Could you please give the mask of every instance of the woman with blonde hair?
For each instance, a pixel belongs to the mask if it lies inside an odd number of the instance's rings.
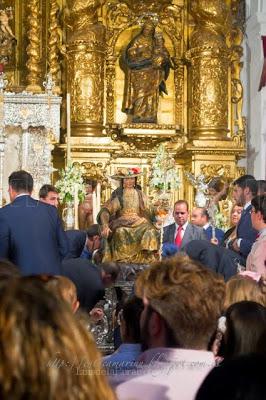
[[[238,302],[243,301],[253,301],[258,303],[266,307],[266,290],[265,292],[266,287],[262,281],[257,282],[257,281],[248,276],[244,276],[240,274],[238,274],[229,279],[226,283],[226,288],[224,306],[224,311],[231,305]]]
[[[101,364],[101,357],[92,337],[75,317],[71,311],[70,307],[46,289],[43,283],[26,278],[1,283],[0,293],[0,400],[24,400],[114,400],[115,396],[107,382]]]

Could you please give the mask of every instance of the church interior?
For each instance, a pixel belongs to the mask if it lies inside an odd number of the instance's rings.
[[[255,382],[252,365],[260,366],[266,356],[266,300],[264,288],[266,276],[266,0],[0,0],[0,311],[0,343],[6,338],[11,350],[18,342],[23,347],[22,356],[31,360],[29,371],[14,351],[14,377],[8,355],[0,352],[0,399],[7,400],[18,380],[24,383],[15,390],[13,399],[119,400],[158,399],[198,400],[212,398],[211,387],[227,381],[215,398],[247,399],[248,390],[238,376],[230,387],[230,368],[235,368]],[[262,332],[248,342],[246,350],[233,352],[233,329],[237,330],[236,313],[243,324],[242,332]],[[18,335],[25,329],[29,338],[36,333],[41,340],[35,344],[36,353],[27,352],[31,344]],[[21,311],[12,304],[12,296],[21,300]],[[14,338],[7,330],[13,325],[19,339]],[[244,320],[245,312],[254,315],[254,322]],[[70,303],[72,314],[62,305],[61,301]],[[230,390],[239,390],[243,397],[234,397]],[[55,375],[43,372],[42,363]],[[48,231],[39,235],[38,224]],[[263,390],[255,399],[266,399]],[[60,314],[67,329],[58,323]],[[22,284],[18,284],[17,275],[22,275]],[[221,365],[220,373],[211,368]],[[193,367],[194,363],[202,363],[203,367]],[[242,365],[238,356],[246,357]]]
[[[264,89],[259,90],[264,58],[262,40],[257,36],[253,39],[256,13],[265,11],[263,2],[247,2],[240,0],[204,2],[179,0],[173,1],[86,1],[40,0],[24,2],[12,0],[2,0],[1,5],[1,33],[2,104],[1,151],[1,202],[8,200],[6,181],[11,171],[22,168],[32,172],[39,189],[44,183],[55,183],[58,178],[57,171],[65,167],[69,161],[84,166],[87,177],[103,182],[101,203],[109,197],[111,189],[108,179],[118,167],[140,167],[143,172],[141,185],[144,192],[150,196],[149,182],[152,164],[161,143],[175,160],[176,174],[181,184],[174,191],[174,200],[185,197],[193,206],[195,190],[185,178],[186,170],[196,176],[204,173],[208,181],[215,176],[221,176],[225,179],[235,179],[246,171],[261,179],[265,179]],[[157,68],[166,75],[162,81],[166,91],[158,89],[157,77],[147,73],[139,88],[129,88],[127,66],[123,64],[126,48],[147,21],[154,25],[155,36],[161,35],[169,64]],[[127,91],[138,90],[146,95],[149,89],[145,84],[145,79],[149,79],[158,92],[154,101],[154,119],[134,118],[134,109],[126,110]],[[257,22],[256,30],[263,35],[264,24]]]

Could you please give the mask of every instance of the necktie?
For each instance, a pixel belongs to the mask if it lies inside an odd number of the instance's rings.
[[[182,226],[178,226],[177,232],[175,240],[175,244],[179,247],[181,246],[182,240],[182,228],[183,230]]]

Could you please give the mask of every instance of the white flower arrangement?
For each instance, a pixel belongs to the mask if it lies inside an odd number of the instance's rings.
[[[150,186],[154,188],[154,189],[166,191],[179,188],[180,184],[180,180],[177,175],[175,164],[175,160],[171,156],[162,143],[158,149],[155,159],[152,163],[151,174]]]
[[[75,191],[77,192],[78,198],[80,202],[84,201],[85,195],[86,195],[85,186],[83,178],[84,170],[82,166],[76,165],[71,165],[63,169],[59,173],[60,179],[56,182],[55,186],[58,190],[60,199],[63,203],[74,202]]]

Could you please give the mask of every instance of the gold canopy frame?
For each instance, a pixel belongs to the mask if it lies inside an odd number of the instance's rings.
[[[61,168],[65,165],[66,143],[66,92],[71,94],[71,158],[73,162],[97,167],[105,177],[112,174],[117,167],[140,166],[144,172],[141,183],[144,191],[149,194],[149,173],[152,160],[160,143],[165,143],[169,151],[176,161],[176,170],[182,184],[175,194],[175,198],[187,198],[192,206],[194,199],[194,190],[184,178],[184,170],[189,170],[197,176],[208,168],[214,175],[222,169],[224,176],[233,179],[244,171],[237,167],[238,160],[246,155],[245,121],[242,115],[243,89],[240,77],[245,12],[243,0],[109,0],[30,0],[23,2],[16,0],[5,0],[5,6],[13,7],[16,37],[19,45],[16,50],[16,62],[6,67],[15,91],[24,88],[38,92],[45,73],[50,72],[55,83],[55,92],[61,94],[64,100],[61,115],[62,127],[61,142],[54,151],[54,167]],[[168,95],[160,98],[157,113],[157,123],[131,123],[122,109],[125,79],[125,75],[120,62],[122,52],[148,19],[156,24],[156,31],[161,33],[173,64],[167,82]],[[111,188],[106,184],[103,195],[103,200],[109,195]],[[91,167],[86,171],[89,176]]]

